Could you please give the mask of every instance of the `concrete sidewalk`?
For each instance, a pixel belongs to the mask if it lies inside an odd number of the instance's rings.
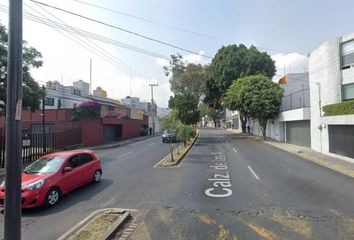
[[[101,150],[105,149],[114,148],[119,146],[123,146],[132,143],[145,140],[152,137],[157,136],[159,135],[157,134],[153,135],[152,135],[137,137],[128,139],[117,141],[110,143],[99,145],[94,146],[90,147],[85,147],[85,149],[97,150]]]
[[[265,143],[288,152],[299,156],[309,161],[311,161],[320,165],[354,178],[354,163],[327,155],[317,152],[309,148],[287,143],[280,142],[268,140],[263,142]]]

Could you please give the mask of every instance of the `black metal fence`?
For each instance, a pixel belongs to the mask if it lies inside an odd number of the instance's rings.
[[[81,132],[79,128],[74,130],[70,130],[63,132],[39,133],[23,133],[22,142],[22,163],[27,164],[32,162],[36,160],[43,155],[49,153],[60,151],[75,145],[81,144]],[[5,163],[5,142],[6,136],[1,134],[0,139],[0,167],[3,168]]]
[[[297,91],[284,96],[283,96],[282,100],[281,111],[286,111],[301,108],[306,107],[310,107],[310,96],[309,89],[304,89]]]

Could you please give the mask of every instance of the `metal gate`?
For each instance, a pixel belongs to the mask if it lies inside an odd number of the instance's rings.
[[[308,120],[305,120],[301,121],[294,121],[286,122],[286,142],[289,143],[293,144],[307,147],[311,147],[311,138],[310,125],[310,121]]]
[[[328,125],[329,143],[329,152],[344,156],[354,158],[354,125]]]

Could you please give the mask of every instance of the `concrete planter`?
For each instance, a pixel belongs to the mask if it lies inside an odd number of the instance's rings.
[[[120,213],[122,214],[118,219],[113,222],[110,223],[107,229],[108,230],[103,231],[100,237],[94,239],[101,240],[106,240],[111,239],[113,238],[115,233],[121,229],[125,223],[129,220],[130,216],[129,212],[119,208],[105,208],[107,209],[102,209],[95,211],[92,213],[86,218],[80,222],[61,236],[57,239],[60,240],[75,240],[78,234],[83,230],[90,224],[94,222],[99,216],[103,215],[108,212],[115,213]]]

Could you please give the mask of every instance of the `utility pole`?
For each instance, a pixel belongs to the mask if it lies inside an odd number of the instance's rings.
[[[45,122],[45,96],[42,100],[42,115],[41,113],[42,117],[42,147],[43,153],[46,153],[46,139]],[[42,88],[45,92],[45,88],[43,84]]]
[[[90,59],[90,83],[89,94],[91,97],[92,93],[92,59]]]
[[[6,173],[5,178],[4,233],[4,240],[21,240],[21,172],[22,150],[22,122],[21,118],[22,110],[22,43],[23,39],[22,34],[22,10],[23,5],[22,0],[9,0],[9,15],[8,38],[7,88],[6,117],[6,138],[5,165]]]
[[[152,125],[153,131],[152,129],[153,136],[155,133],[155,123],[154,119],[155,121],[154,113],[155,115],[154,106],[153,91],[153,87],[158,86],[158,84],[149,84],[149,85],[151,88],[151,106],[152,104],[151,109],[152,121]]]

